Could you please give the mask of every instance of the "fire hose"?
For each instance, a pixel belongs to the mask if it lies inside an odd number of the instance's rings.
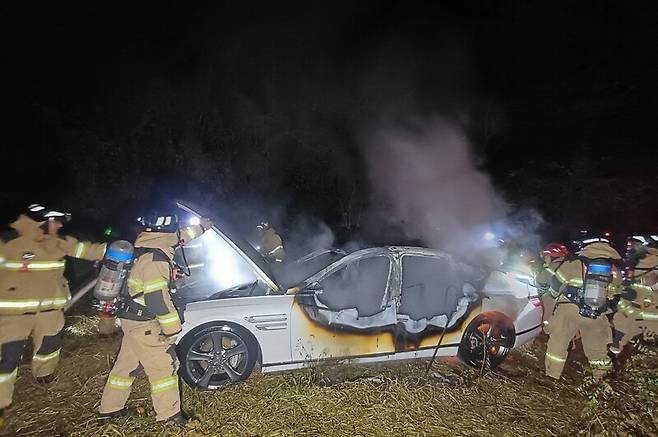
[[[64,312],[66,312],[78,301],[86,294],[93,289],[96,283],[98,278],[94,277],[93,279],[83,286],[73,295],[71,299],[64,308]]]

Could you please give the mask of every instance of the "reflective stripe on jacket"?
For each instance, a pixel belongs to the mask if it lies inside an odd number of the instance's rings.
[[[132,268],[128,281],[128,292],[132,299],[150,312],[159,323],[163,334],[168,335],[175,334],[181,330],[181,322],[176,309],[171,300],[169,292],[169,286],[171,278],[174,249],[178,242],[178,236],[174,233],[141,232],[134,243],[136,248],[144,248],[159,249],[167,258],[162,259],[149,252],[139,256]],[[200,236],[204,229],[199,226],[192,226],[181,230],[181,234],[187,236],[187,238]],[[131,318],[131,314],[127,313],[119,317]]]
[[[638,262],[635,268],[635,277],[633,282],[630,287],[636,292],[636,298],[632,301],[622,298],[617,305],[618,311],[627,316],[640,320],[658,320],[658,249],[653,248],[649,248],[646,255]]]
[[[74,238],[44,235],[39,223],[22,214],[11,226],[18,232],[17,237],[5,242],[0,242],[0,314],[23,314],[64,308],[70,299],[68,283],[64,276],[67,256],[93,260],[101,260],[105,251],[105,244],[95,244],[87,242],[81,242]]]

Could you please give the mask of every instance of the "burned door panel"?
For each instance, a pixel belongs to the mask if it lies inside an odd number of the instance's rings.
[[[298,314],[297,326],[293,328],[293,353],[299,359],[337,358],[394,352],[392,328],[396,322],[395,305],[388,301],[388,291],[391,275],[391,262],[387,256],[376,256],[356,260],[345,265],[320,280],[315,286],[302,291],[296,297],[293,312]]]
[[[484,273],[454,260],[450,257],[433,257],[408,255],[402,257],[402,275],[401,300],[397,311],[398,317],[398,336],[409,338],[419,338],[428,334],[446,329],[450,331],[459,328],[460,322],[480,299],[480,295],[477,290],[482,286]]]

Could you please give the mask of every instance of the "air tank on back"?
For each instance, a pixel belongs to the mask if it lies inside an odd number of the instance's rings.
[[[612,281],[612,270],[611,263],[607,260],[601,259],[591,260],[587,268],[583,293],[584,303],[594,309],[603,308],[607,302],[607,294],[608,286]]]
[[[128,275],[133,258],[134,247],[130,242],[123,240],[117,240],[112,243],[107,250],[103,262],[93,294],[98,299],[102,301],[110,301],[114,299],[118,296],[127,275]]]

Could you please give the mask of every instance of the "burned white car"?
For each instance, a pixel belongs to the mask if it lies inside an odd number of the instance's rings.
[[[282,272],[273,272],[271,267],[254,248],[218,221],[214,228],[185,247],[185,256],[191,275],[178,281],[175,300],[183,314],[184,324],[178,342],[181,375],[190,386],[213,390],[227,383],[247,379],[258,360],[264,373],[295,369],[330,359],[340,362],[372,363],[431,357],[436,349],[438,356],[457,356],[470,365],[498,366],[512,348],[528,342],[540,332],[543,309],[531,282],[530,271],[493,271],[465,263],[442,251],[428,248],[391,246],[363,249],[347,254],[338,250],[319,251],[291,263]],[[199,210],[179,201],[184,214],[199,215]],[[180,250],[176,260],[183,262]]]

